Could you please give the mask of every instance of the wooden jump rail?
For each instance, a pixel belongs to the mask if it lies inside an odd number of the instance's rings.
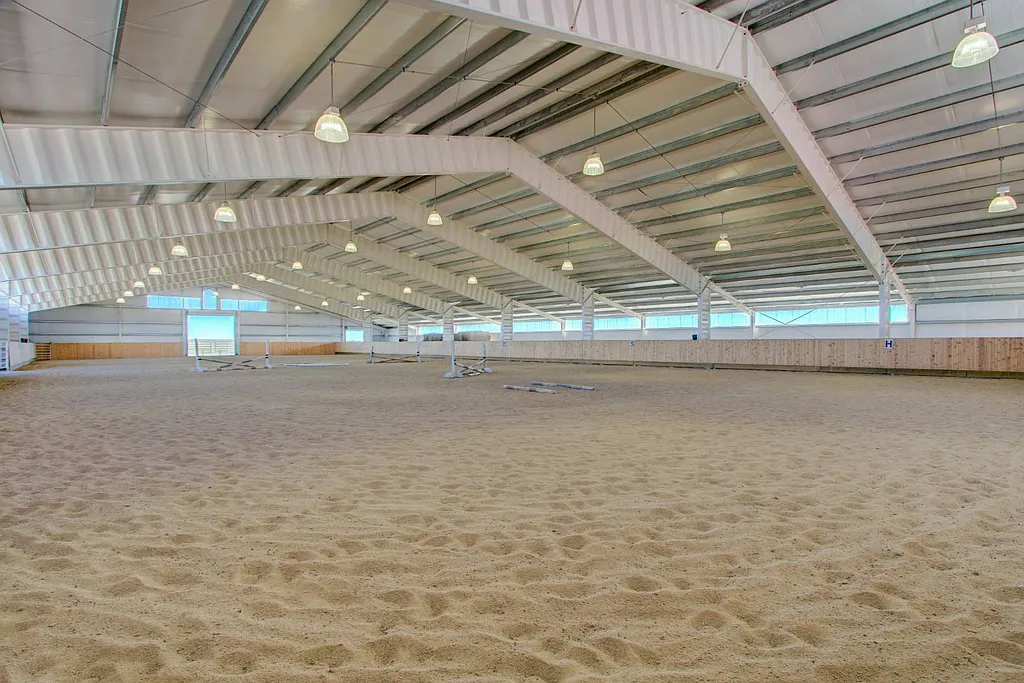
[[[566,388],[567,389],[587,391],[595,391],[595,386],[576,385],[565,383],[555,383],[549,382],[535,381],[530,383],[534,386]]]

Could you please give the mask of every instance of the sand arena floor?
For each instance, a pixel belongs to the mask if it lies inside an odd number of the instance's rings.
[[[443,381],[444,364],[368,366],[353,359],[350,367],[193,374],[187,360],[48,363],[0,383],[0,682],[290,682],[613,681],[1024,681],[1024,381],[500,364],[491,377]],[[593,383],[599,391],[539,395],[502,391],[499,384],[535,379]]]

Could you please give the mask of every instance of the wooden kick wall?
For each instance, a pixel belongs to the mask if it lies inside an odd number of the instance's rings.
[[[886,348],[883,340],[716,340],[709,341],[663,340],[610,341],[492,342],[487,345],[488,356],[497,360],[570,361],[603,363],[718,367],[740,367],[834,371],[844,370],[984,374],[1024,374],[1024,337],[1007,338],[894,339],[892,348]],[[416,342],[388,343],[338,343],[338,352],[368,354],[372,345],[377,353],[406,355],[416,353]],[[422,349],[423,356],[444,357],[449,355],[449,342],[423,342]],[[469,358],[480,357],[481,342],[457,342],[457,355]]]
[[[121,343],[52,343],[51,348],[51,360],[156,358],[184,357],[184,351],[182,342],[153,343],[131,342]],[[297,355],[334,355],[336,346],[335,342],[321,343],[313,342],[270,342],[270,356]],[[262,356],[265,352],[265,344],[261,342],[241,342],[240,347],[240,356]]]

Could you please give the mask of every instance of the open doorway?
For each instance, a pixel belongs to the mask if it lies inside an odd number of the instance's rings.
[[[218,315],[188,314],[187,319],[187,356],[195,356],[197,352],[201,356],[230,356],[237,355],[236,340],[236,318],[232,315]]]

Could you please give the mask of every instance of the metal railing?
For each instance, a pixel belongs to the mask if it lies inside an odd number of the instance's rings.
[[[211,356],[232,356],[237,355],[235,340],[208,340],[192,338],[188,340],[187,347],[187,355],[191,357],[196,355],[198,349],[198,355],[202,357]]]

